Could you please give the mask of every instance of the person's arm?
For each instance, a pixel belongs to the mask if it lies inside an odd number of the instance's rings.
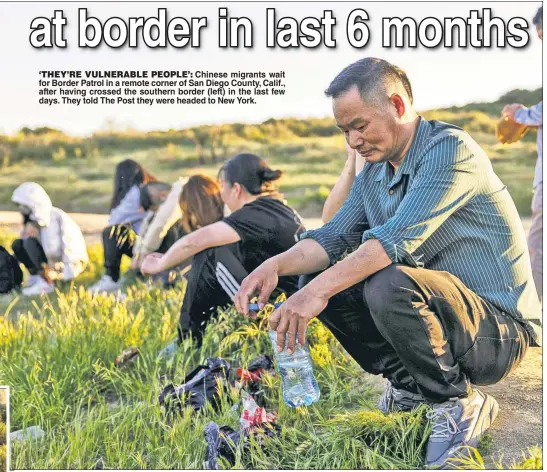
[[[529,108],[523,107],[519,109],[515,112],[514,118],[516,122],[532,127],[537,127],[542,126],[542,102],[539,103]]]
[[[62,253],[63,271],[62,278],[66,281],[75,279],[81,271],[82,263],[86,262],[88,258],[86,251],[84,239],[79,226],[66,214],[58,215],[60,226],[60,236],[62,248]]]
[[[226,245],[240,241],[240,237],[236,231],[224,222],[218,222],[197,230],[185,236],[179,240],[163,255],[159,255],[155,253],[148,255],[143,261],[141,265],[141,272],[146,275],[156,274],[180,264],[196,254],[208,248]]]
[[[110,226],[121,224],[131,224],[140,221],[144,218],[145,214],[140,208],[140,191],[138,186],[134,185],[124,197],[121,201],[119,205],[112,209],[110,215],[108,222]]]
[[[364,159],[346,143],[346,147],[347,159],[343,171],[335,185],[332,189],[324,204],[322,215],[322,219],[325,224],[329,222],[340,209],[345,201],[348,197],[356,176],[360,173],[364,165]]]
[[[139,229],[139,233],[137,236],[135,244],[133,248],[133,256],[131,264],[131,269],[135,270],[140,268],[140,264],[143,257],[149,253],[153,252],[156,248],[150,251],[145,252],[143,246],[143,240],[146,236],[150,225],[154,217],[154,213],[150,210],[146,212]]]
[[[532,127],[542,126],[542,101],[537,104],[529,108],[525,107],[521,104],[513,104],[505,106],[502,111],[502,115],[508,116],[518,123]]]
[[[362,187],[364,176],[361,172],[356,179],[348,197],[340,210],[329,223],[318,229],[305,232],[300,236],[301,241],[287,251],[267,260],[256,269],[243,281],[234,301],[237,311],[249,317],[248,303],[253,294],[258,292],[259,305],[266,303],[277,284],[278,276],[297,275],[316,272],[336,262],[359,247],[363,233],[368,227],[363,202]]]
[[[166,200],[160,205],[153,218],[147,227],[144,233],[141,225],[140,233],[142,234],[141,243],[139,247],[140,251],[142,257],[157,250],[160,246],[168,231],[177,221],[181,219],[182,215],[179,203],[180,194],[183,187],[173,188],[170,192]]]

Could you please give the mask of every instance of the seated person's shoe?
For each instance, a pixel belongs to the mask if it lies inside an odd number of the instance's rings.
[[[121,289],[121,285],[119,281],[115,282],[109,275],[103,275],[101,279],[98,282],[88,289],[91,293],[97,294],[102,293],[111,293],[119,291]]]
[[[388,381],[388,385],[379,401],[378,407],[385,415],[397,411],[411,411],[414,409],[427,402],[426,398],[420,394],[419,394],[396,388]]]
[[[33,285],[27,286],[22,290],[22,294],[26,296],[33,296],[52,293],[54,290],[54,285],[48,282],[44,279],[42,277],[38,276],[40,278],[34,281]]]
[[[426,468],[458,468],[458,459],[468,459],[471,454],[470,448],[476,448],[482,435],[493,422],[498,413],[499,407],[497,402],[494,398],[475,389],[472,394],[465,398],[455,398],[442,403],[431,403],[432,410],[426,414],[431,423],[431,432],[427,446],[426,459]]]

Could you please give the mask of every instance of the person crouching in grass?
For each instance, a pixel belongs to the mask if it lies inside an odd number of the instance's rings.
[[[140,187],[157,180],[135,161],[128,159],[119,163],[116,167],[112,200],[108,225],[103,231],[104,267],[105,273],[100,280],[88,290],[93,293],[104,293],[115,292],[120,289],[120,268],[123,255],[133,257],[133,247],[136,241],[136,236],[139,232],[141,223],[145,216],[145,212],[140,208]]]
[[[15,189],[11,200],[18,206],[24,218],[24,228],[20,238],[13,242],[12,249],[17,260],[26,267],[31,275],[22,291],[23,295],[30,296],[54,292],[54,284],[55,280],[71,281],[83,272],[88,262],[88,256],[83,235],[78,225],[62,210],[53,206],[50,197],[39,184],[32,182],[26,182]]]

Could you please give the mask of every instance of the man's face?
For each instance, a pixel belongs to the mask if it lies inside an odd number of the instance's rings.
[[[366,103],[362,100],[356,85],[348,91],[333,100],[333,112],[337,125],[344,133],[347,142],[351,148],[356,150],[368,162],[373,163],[396,159],[398,152],[397,144],[399,131],[398,117],[396,109],[389,101],[384,107]]]
[[[536,26],[537,34],[540,40],[542,40],[543,36],[543,34],[542,25],[538,25]]]

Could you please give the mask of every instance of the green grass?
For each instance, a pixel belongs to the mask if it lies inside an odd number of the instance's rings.
[[[91,159],[70,158],[60,162],[25,160],[3,169],[0,175],[0,210],[16,209],[10,202],[13,190],[24,181],[35,181],[43,185],[50,195],[54,204],[70,212],[108,213],[115,164],[127,157],[137,160],[160,179],[170,182],[178,175],[188,176],[197,173],[204,173],[213,176],[217,176],[219,164],[199,165],[194,147],[169,145],[164,147],[130,152],[114,152]],[[273,168],[278,168],[286,172],[279,183],[289,203],[306,217],[318,217],[329,190],[335,184],[345,163],[345,155],[342,135],[331,137],[295,138],[286,142],[270,144],[262,144],[250,141],[242,142],[230,149],[230,155],[244,150],[257,153],[266,159]],[[485,115],[477,117],[470,112],[431,111],[427,113],[428,118],[439,119],[460,124],[469,123],[478,130],[471,134],[483,147],[491,159],[496,172],[509,189],[521,215],[529,215],[532,195],[531,185],[537,155],[534,141],[525,141],[511,145],[502,145],[497,142],[492,129],[494,121]]]
[[[236,368],[265,353],[272,354],[263,319],[252,323],[230,308],[220,309],[218,319],[207,326],[202,349],[196,349],[188,339],[173,363],[161,363],[156,354],[173,338],[184,291],[184,285],[165,291],[156,286],[141,283],[128,289],[128,298],[122,302],[111,297],[90,297],[81,285],[71,287],[50,297],[27,299],[8,297],[0,298],[0,384],[11,385],[11,428],[15,430],[36,425],[47,432],[40,442],[14,443],[10,461],[13,469],[174,469],[205,468],[206,444],[203,433],[205,424],[210,421],[237,428],[240,414],[231,408],[239,399],[238,390],[230,389],[223,393],[218,412],[209,407],[196,415],[188,411],[171,423],[158,405],[158,393],[169,382],[180,383],[187,373],[210,356],[223,356]],[[283,435],[267,440],[263,449],[253,442],[247,452],[238,451],[235,468],[276,469],[420,469],[423,463],[424,443],[428,430],[421,413],[383,415],[375,408],[380,393],[377,381],[358,367],[320,322],[310,324],[309,337],[315,372],[321,391],[321,400],[309,408],[289,409],[282,400],[280,380],[277,375],[265,377],[268,410],[278,412]],[[130,346],[139,347],[140,354],[134,365],[123,369],[116,368],[113,361],[121,351]],[[100,276],[101,249],[97,245],[90,249],[91,265],[86,284]],[[520,466],[531,468],[542,464],[540,456],[534,452],[525,455]],[[14,236],[0,232],[0,244],[8,243]]]
[[[7,471],[7,453],[6,449],[7,437],[7,427],[6,423],[7,419],[7,415],[6,406],[3,402],[3,398],[0,391],[0,472]]]

